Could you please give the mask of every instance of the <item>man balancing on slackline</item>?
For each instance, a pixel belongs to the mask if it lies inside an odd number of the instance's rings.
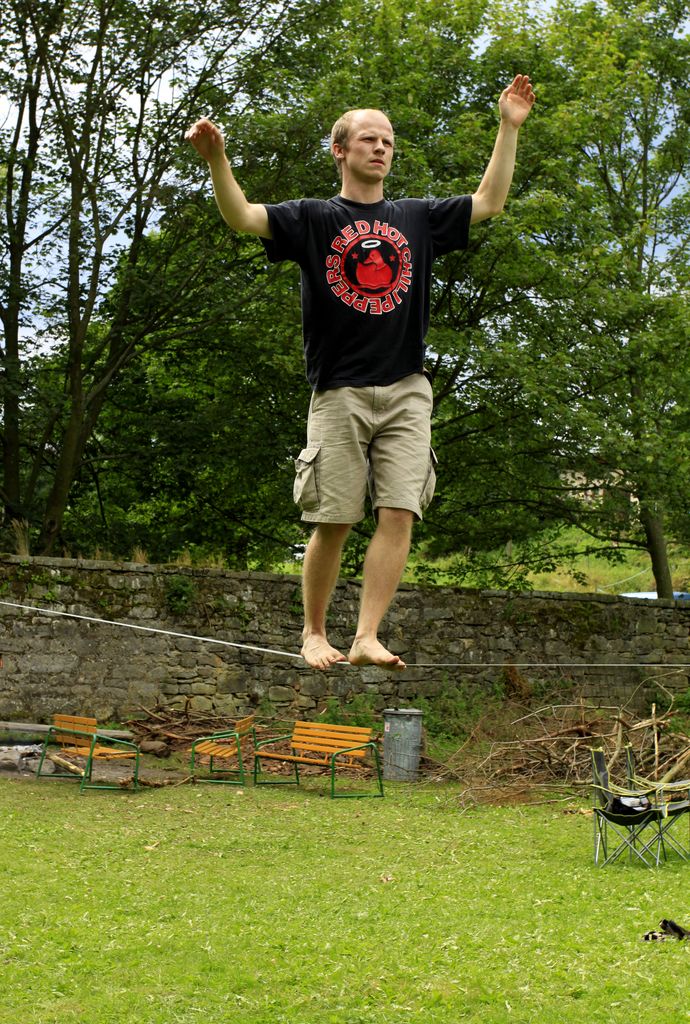
[[[469,225],[497,215],[504,206],[513,176],[518,131],[536,100],[528,76],[518,74],[499,98],[500,125],[492,156],[475,194],[440,200],[414,199],[384,200],[383,185],[393,159],[394,133],[386,114],[376,109],[349,110],[334,124],[330,146],[341,180],[340,194],[328,200],[305,199],[269,205],[250,203],[232,175],[220,130],[206,117],[196,122],[185,135],[209,165],[217,206],[230,228],[260,236],[270,261],[294,260],[301,268],[303,328],[307,378],[312,388],[306,446],[296,460],[295,498],[305,522],[316,524],[306,549],[303,570],[304,623],[302,655],[311,668],[326,669],[338,661],[402,670],[406,663],[380,643],[377,631],[399,584],[409,552],[413,520],[421,519],[435,486],[434,458],[430,448],[431,382],[424,370],[425,338],[429,321],[431,265],[434,257],[467,247]],[[363,518],[368,484],[377,525],[366,554],[357,631],[347,658],[328,642],[325,616],[339,572],[342,548],[352,525]]]

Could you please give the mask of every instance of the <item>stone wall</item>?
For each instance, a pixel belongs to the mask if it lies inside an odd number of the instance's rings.
[[[489,688],[499,680],[519,689],[559,679],[565,688],[606,704],[630,703],[639,708],[647,707],[661,686],[683,692],[690,684],[690,604],[636,601],[602,595],[524,594],[403,585],[387,617],[381,639],[409,663],[405,672],[388,673],[376,668],[337,667],[327,673],[311,671],[298,656],[301,622],[299,577],[179,567],[7,556],[0,559],[0,649],[5,663],[0,672],[0,720],[47,721],[54,712],[92,714],[102,721],[124,721],[161,702],[235,716],[251,710],[291,717],[314,717],[330,695],[348,701],[358,694],[369,694],[376,708],[409,706],[459,683]],[[356,617],[360,586],[344,581],[337,586],[332,605],[332,642],[347,651]],[[87,617],[81,619],[16,608],[14,603]],[[113,620],[144,628],[128,628],[89,619]],[[240,645],[212,643],[180,634]]]

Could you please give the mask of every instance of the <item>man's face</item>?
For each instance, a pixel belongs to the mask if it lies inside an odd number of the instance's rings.
[[[392,127],[388,119],[380,110],[364,110],[358,112],[353,118],[346,147],[341,147],[335,144],[333,148],[335,156],[341,159],[341,167],[344,179],[347,174],[364,183],[375,183],[383,180],[390,171],[394,148],[394,137]]]

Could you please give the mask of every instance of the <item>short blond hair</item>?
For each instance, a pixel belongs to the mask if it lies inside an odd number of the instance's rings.
[[[350,136],[352,122],[357,115],[374,108],[355,108],[345,112],[333,125],[330,138],[331,146],[331,152],[337,168],[339,176],[342,176],[341,165],[341,161],[337,158],[333,152],[333,145],[336,144],[345,149]],[[387,119],[387,115],[382,111],[377,111],[383,114]]]

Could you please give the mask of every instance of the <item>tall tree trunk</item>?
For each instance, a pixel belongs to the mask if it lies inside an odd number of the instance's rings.
[[[19,394],[20,368],[18,350],[16,323],[12,323],[5,332],[5,346],[4,369],[2,385],[2,404],[3,468],[2,497],[6,515],[9,519],[20,518],[21,513],[20,466],[20,432],[19,419],[20,415]]]
[[[673,588],[662,516],[643,503],[640,506],[640,519],[644,530],[656,585],[656,593],[659,598],[673,599]]]
[[[71,487],[75,477],[83,451],[82,417],[77,404],[73,403],[70,419],[63,436],[57,465],[54,472],[52,484],[46,503],[38,546],[41,554],[49,555],[52,551],[60,530]]]

